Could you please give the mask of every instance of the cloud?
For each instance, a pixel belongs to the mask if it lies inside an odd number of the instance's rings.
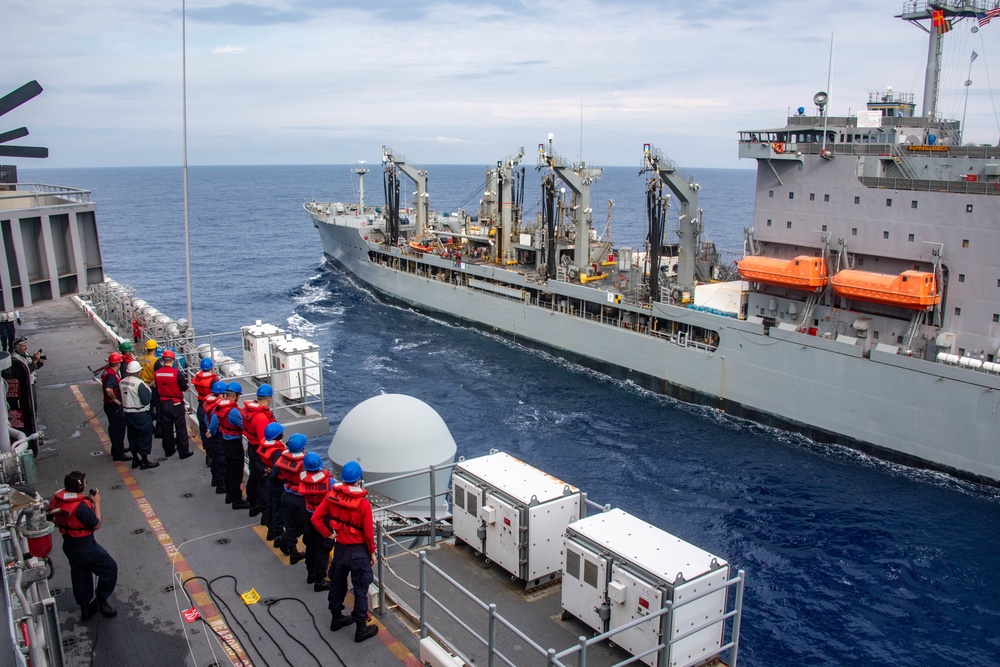
[[[239,46],[225,45],[226,46],[215,47],[212,51],[213,54],[228,54],[241,53],[247,50],[243,47]]]
[[[311,15],[306,12],[295,10],[284,10],[260,5],[241,2],[235,2],[215,7],[201,8],[187,8],[187,17],[190,21],[215,24],[254,26],[300,23],[310,20]]]

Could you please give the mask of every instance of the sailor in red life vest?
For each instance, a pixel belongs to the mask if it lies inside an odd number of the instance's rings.
[[[199,372],[194,375],[191,382],[195,389],[197,396],[198,406],[196,411],[199,427],[199,435],[204,446],[207,439],[207,421],[205,415],[204,403],[207,398],[212,395],[212,386],[219,380],[219,376],[213,371],[213,360],[207,357],[201,359]],[[211,455],[206,446],[206,466],[211,466]]]
[[[258,449],[264,438],[264,431],[267,425],[275,421],[274,416],[270,408],[274,389],[267,383],[260,385],[256,392],[256,400],[245,400],[242,411],[243,423],[243,433],[247,442],[247,454],[249,471],[246,486],[247,499],[250,504],[249,513],[250,517],[256,516],[262,512],[261,498],[263,482],[263,464],[258,454]]]
[[[165,455],[170,458],[177,450],[180,459],[185,459],[193,455],[190,449],[185,413],[184,393],[188,388],[187,378],[174,365],[176,356],[173,350],[168,349],[163,352],[161,359],[164,365],[154,372],[154,378],[160,401],[160,422],[162,426],[162,442]]]
[[[117,612],[107,601],[116,587],[118,568],[117,563],[103,547],[96,542],[93,534],[101,525],[101,498],[97,489],[91,489],[89,495],[85,494],[86,476],[84,472],[74,471],[65,476],[63,489],[57,491],[50,501],[47,514],[58,527],[63,537],[63,551],[69,562],[74,597],[81,608],[81,618],[85,622],[96,613],[108,618],[116,616]],[[98,577],[95,599],[94,575]]]
[[[204,442],[207,458],[210,462],[211,478],[211,485],[216,488],[216,494],[225,494],[224,482],[225,468],[225,459],[223,449],[221,433],[212,433],[207,430]],[[210,424],[216,410],[229,401],[225,397],[227,390],[227,383],[218,380],[212,387],[212,392],[203,403],[205,414],[206,423]]]
[[[283,488],[279,509],[284,530],[283,534],[276,538],[273,544],[289,557],[292,563],[296,563],[304,558],[304,554],[298,551],[297,544],[297,538],[301,531],[295,532],[296,523],[294,518],[290,517],[286,509],[286,497],[299,496],[297,487],[305,453],[303,452],[307,438],[301,434],[293,434],[289,439],[286,448],[275,461],[272,474],[276,475]]]
[[[284,429],[282,425],[274,421],[264,428],[264,439],[258,449],[258,455],[263,466],[263,480],[261,486],[261,499],[262,515],[261,524],[268,528],[266,536],[266,541],[271,541],[284,533],[284,525],[280,510],[280,500],[283,489],[282,483],[275,472],[273,467],[276,460],[286,448],[281,439]]]
[[[125,420],[120,389],[120,367],[122,360],[122,354],[113,351],[109,356],[107,365],[101,377],[103,391],[104,411],[108,421],[108,434],[111,444],[111,452],[113,461],[125,461],[130,459],[125,452],[125,439],[126,431]]]
[[[349,461],[343,467],[341,474],[342,482],[334,485],[312,515],[311,523],[323,538],[336,537],[333,559],[329,571],[330,588],[328,598],[328,605],[332,615],[330,630],[335,631],[354,623],[356,627],[355,642],[361,642],[376,635],[378,631],[377,625],[368,625],[368,589],[373,580],[372,568],[376,558],[372,509],[362,482],[363,471],[357,462]],[[350,617],[343,614],[349,574],[354,594],[354,607]]]
[[[122,357],[121,368],[120,366],[119,375],[121,376],[125,376],[127,364],[135,360],[134,352],[135,352],[134,346],[132,342],[127,340],[125,340],[119,343],[118,350]]]
[[[298,489],[304,502],[300,506],[297,502],[294,507],[303,525],[303,542],[305,546],[305,559],[307,571],[307,584],[314,584],[314,592],[329,591],[329,584],[326,580],[326,574],[333,545],[333,540],[322,537],[311,523],[311,516],[336,481],[330,471],[322,467],[322,459],[316,452],[308,452],[303,459],[303,470],[300,474]]]
[[[220,434],[225,463],[224,484],[226,504],[231,504],[233,510],[247,509],[251,506],[243,496],[242,484],[243,480],[243,464],[245,452],[243,444],[243,420],[238,400],[242,392],[242,386],[236,381],[228,383],[224,401],[217,404],[209,423],[209,433],[213,435]]]

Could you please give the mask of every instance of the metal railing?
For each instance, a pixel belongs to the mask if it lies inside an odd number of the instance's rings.
[[[741,570],[723,584],[723,588],[707,587],[700,593],[677,604],[667,601],[661,609],[591,637],[578,636],[578,643],[560,650],[543,646],[498,612],[496,604],[482,599],[428,559],[427,550],[418,551],[419,563],[419,584],[415,586],[404,581],[404,585],[420,590],[416,621],[420,625],[420,638],[431,637],[468,664],[475,662],[431,620],[431,609],[437,610],[471,636],[478,645],[486,649],[488,667],[495,667],[498,662],[514,667],[519,664],[499,649],[498,630],[504,629],[526,645],[551,667],[567,667],[565,659],[576,655],[578,667],[586,667],[590,648],[623,632],[647,623],[659,623],[664,616],[669,629],[665,638],[654,646],[611,666],[618,667],[634,663],[654,653],[659,653],[658,664],[666,666],[673,645],[710,627],[721,624],[723,643],[709,655],[701,655],[687,663],[678,663],[675,667],[682,667],[701,662],[729,651],[729,667],[737,667],[745,572]],[[437,490],[436,472],[456,467],[457,462],[445,465],[431,465],[423,469],[371,482],[365,486],[371,490],[381,485],[426,475],[428,479],[428,494],[419,497],[377,505],[374,509],[376,516],[383,514],[376,522],[378,614],[385,615],[387,597],[402,605],[402,598],[393,594],[387,583],[386,538],[413,531],[414,526],[427,528],[428,546],[435,547],[440,535],[439,522],[452,516],[439,517],[435,501],[440,497],[449,495],[449,489]],[[683,606],[726,590],[726,601],[722,613],[676,635],[672,634],[671,615]],[[428,573],[438,575],[476,609],[485,613],[486,635],[471,626],[472,618],[454,611],[460,605],[455,599],[431,592]],[[430,515],[426,520],[393,528],[386,528],[387,514],[406,506],[430,501]],[[582,493],[584,517],[588,508],[607,512],[612,507],[594,502]],[[725,641],[726,629],[730,638]]]
[[[553,648],[544,648],[498,612],[496,603],[486,603],[439,567],[428,561],[426,550],[420,550],[420,591],[419,614],[421,639],[432,636],[465,661],[470,662],[453,643],[443,638],[443,634],[429,620],[428,604],[432,605],[461,627],[487,650],[487,666],[494,667],[497,659],[511,667],[518,667],[516,663],[498,650],[497,643],[497,626],[504,627],[546,660],[547,666],[566,667],[565,658],[576,656],[578,667],[586,667],[589,648],[630,629],[649,623],[658,622],[661,617],[667,617],[667,627],[671,627],[670,616],[678,609],[710,595],[716,595],[719,589],[706,588],[703,592],[675,605],[668,600],[661,609],[591,637],[579,636],[577,644],[558,652]],[[612,666],[619,667],[637,662],[655,653],[659,654],[658,661],[660,665],[675,664],[669,661],[670,648],[675,644],[708,628],[732,620],[730,640],[723,644],[710,655],[701,655],[687,663],[678,663],[675,667],[681,667],[702,662],[729,650],[729,667],[737,666],[745,571],[739,570],[736,576],[724,582],[725,590],[735,588],[733,609],[676,635],[671,635],[654,646]],[[428,570],[435,573],[487,615],[488,636],[484,637],[428,590]]]

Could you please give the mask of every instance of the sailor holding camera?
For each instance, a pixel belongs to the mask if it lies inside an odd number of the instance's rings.
[[[96,612],[107,618],[116,616],[118,612],[107,603],[117,584],[118,567],[116,562],[104,548],[95,541],[94,533],[101,525],[101,497],[96,487],[85,494],[86,474],[79,471],[73,471],[65,476],[63,489],[56,492],[49,504],[48,515],[63,535],[63,551],[69,561],[74,598],[81,607],[81,621],[88,621]],[[97,577],[96,598],[93,576]]]

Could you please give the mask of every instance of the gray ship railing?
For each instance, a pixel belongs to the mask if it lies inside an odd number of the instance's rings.
[[[30,198],[33,204],[24,208],[33,208],[57,206],[63,205],[65,206],[90,203],[90,197],[91,191],[62,186],[36,183],[18,183],[16,184],[6,184],[7,191],[17,192],[19,197]],[[44,198],[54,196],[68,200],[63,204],[56,204],[40,201]]]
[[[579,636],[578,643],[560,651],[544,647],[497,611],[497,605],[482,599],[428,559],[426,549],[418,551],[419,562],[419,584],[413,585],[392,572],[407,587],[419,589],[418,610],[410,610],[419,626],[421,638],[431,637],[467,664],[475,663],[442,628],[431,621],[431,608],[436,609],[469,635],[477,645],[487,649],[487,667],[495,667],[499,662],[512,667],[519,667],[517,663],[501,651],[498,630],[503,629],[529,647],[549,667],[566,667],[565,659],[575,656],[578,667],[586,667],[590,648],[626,630],[666,618],[667,636],[654,647],[612,665],[618,667],[635,663],[654,653],[659,653],[659,664],[685,667],[719,657],[728,650],[728,667],[737,666],[745,573],[742,569],[722,585],[727,591],[726,611],[674,636],[669,616],[676,610],[719,590],[707,587],[704,592],[673,606],[669,601],[658,611],[591,637]],[[426,475],[428,480],[428,493],[420,497],[378,505],[375,509],[376,519],[378,614],[385,615],[387,597],[405,610],[402,598],[394,594],[387,584],[386,571],[391,569],[387,563],[386,539],[412,531],[415,524],[426,528],[429,547],[435,546],[442,531],[439,522],[452,516],[437,517],[436,499],[450,495],[449,489],[437,490],[436,475],[438,471],[455,468],[456,463],[442,465],[431,465],[423,469],[372,482],[368,488]],[[710,655],[703,655],[684,663],[670,661],[672,646],[690,636],[721,623],[724,643]],[[428,573],[436,574],[474,608],[484,612],[487,629],[485,635],[470,625],[473,619],[455,612],[460,603],[452,597],[432,593]],[[400,527],[386,528],[386,521],[400,521],[399,517],[385,517],[386,512],[393,513],[400,507],[430,501],[430,517]],[[602,505],[590,500],[584,492],[582,516],[587,516],[587,507],[603,512],[611,509],[611,505]],[[724,641],[728,629],[729,639]]]
[[[432,636],[467,664],[474,664],[453,642],[446,639],[436,626],[429,621],[428,605],[432,605],[463,629],[488,651],[487,666],[494,667],[497,660],[511,667],[519,667],[517,663],[499,651],[497,644],[497,627],[504,627],[544,659],[547,666],[566,667],[565,658],[576,656],[578,667],[586,667],[589,648],[625,631],[667,617],[666,627],[673,628],[668,617],[676,610],[709,595],[717,594],[718,589],[709,589],[676,605],[668,602],[659,610],[591,637],[579,636],[578,644],[557,652],[555,648],[544,648],[498,612],[496,604],[483,601],[440,568],[429,561],[425,549],[419,552],[420,564],[420,591],[419,614],[421,639]],[[732,610],[708,619],[701,624],[676,635],[670,633],[665,640],[652,647],[625,660],[615,663],[611,667],[619,667],[637,662],[655,653],[659,653],[659,664],[685,667],[717,657],[729,650],[729,667],[737,667],[739,639],[745,571],[739,570],[736,576],[726,581],[722,586],[727,590],[734,589]],[[670,661],[670,649],[674,644],[707,628],[723,623],[730,623],[730,639],[711,654],[699,656],[685,663]],[[432,571],[487,615],[487,637],[483,636],[455,613],[447,604],[429,591],[427,572]]]

